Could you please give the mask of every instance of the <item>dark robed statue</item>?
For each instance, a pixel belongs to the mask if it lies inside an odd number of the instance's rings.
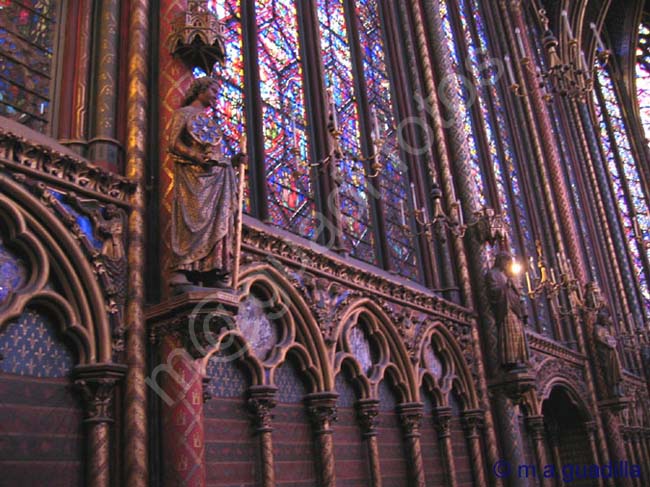
[[[172,275],[170,280],[173,287],[199,283],[211,287],[226,287],[229,282],[229,273],[232,268],[234,221],[237,203],[237,185],[235,172],[230,161],[223,156],[221,148],[221,131],[214,119],[206,114],[206,109],[215,102],[218,88],[216,80],[205,76],[194,81],[181,108],[174,113],[169,132],[168,150],[174,157],[174,189],[171,220]],[[240,162],[241,156],[233,159],[234,164]]]
[[[491,305],[498,331],[499,353],[499,360],[501,365],[507,368],[525,367],[529,359],[523,322],[524,315],[521,300],[521,294],[518,287],[508,273],[512,258],[510,254],[502,251],[496,255],[494,265],[486,274],[486,284]]]
[[[621,363],[617,348],[617,339],[609,333],[612,325],[611,313],[600,293],[599,289],[595,282],[589,282],[586,286],[586,304],[588,308],[596,311],[596,316],[594,330],[594,337],[597,359],[601,367],[602,372],[610,397],[619,397],[623,395],[621,385],[623,379]]]

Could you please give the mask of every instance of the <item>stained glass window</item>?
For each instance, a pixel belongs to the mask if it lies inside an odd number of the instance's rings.
[[[373,124],[377,123],[376,134],[384,143],[379,154],[379,162],[383,167],[380,181],[381,199],[383,203],[389,264],[390,268],[407,277],[416,277],[415,247],[412,233],[408,227],[404,215],[409,189],[407,167],[400,158],[396,128],[397,124],[394,117],[395,110],[388,73],[377,2],[365,0],[357,3],[357,16],[359,23],[359,39],[363,54],[363,70],[368,102],[372,115]]]
[[[0,1],[0,115],[13,119],[42,132],[46,130],[50,116],[50,111],[54,50],[57,33],[57,17],[60,2],[53,0],[39,0],[7,1]]]
[[[266,176],[268,186],[269,212],[271,221],[277,225],[311,238],[315,232],[313,191],[311,186],[306,116],[303,88],[303,72],[300,58],[300,43],[295,0],[257,0],[256,7],[260,85],[260,90],[263,107],[263,124]]]
[[[617,97],[613,82],[607,69],[597,69],[597,89],[601,98],[594,90],[594,108],[601,135],[601,143],[612,183],[632,261],[646,307],[650,307],[650,294],[647,277],[644,271],[643,256],[636,242],[635,235],[639,232],[644,242],[650,240],[650,214],[643,192],[640,177],[633,154],[627,130]]]
[[[636,72],[636,84],[641,120],[644,129],[647,143],[650,139],[650,20],[646,20],[639,25],[639,42],[636,53],[637,57]]]
[[[321,32],[321,40],[326,86],[332,96],[336,106],[340,137],[340,143],[344,156],[339,162],[338,169],[340,181],[340,198],[341,220],[344,239],[353,256],[372,263],[376,262],[373,228],[367,180],[363,165],[357,157],[361,152],[359,110],[355,94],[355,81],[350,49],[349,30],[342,0],[318,0],[318,14]]]

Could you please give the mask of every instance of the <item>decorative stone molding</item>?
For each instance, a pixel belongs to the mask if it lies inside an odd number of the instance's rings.
[[[462,413],[462,424],[467,436],[470,437],[475,437],[479,435],[479,431],[484,427],[484,411],[480,410],[467,410]]]
[[[122,206],[127,206],[128,197],[136,188],[135,182],[94,165],[63,146],[39,133],[6,118],[0,116],[0,165],[7,171],[21,173],[50,184],[92,197],[105,202],[110,202]]]
[[[187,351],[195,358],[203,357],[216,344],[218,336],[225,331],[234,329],[236,325],[234,318],[237,313],[239,305],[239,295],[228,290],[214,289],[207,289],[203,291],[197,291],[178,295],[147,309],[146,316],[149,329],[149,338],[151,343],[158,343],[162,337],[172,334],[179,337]]]

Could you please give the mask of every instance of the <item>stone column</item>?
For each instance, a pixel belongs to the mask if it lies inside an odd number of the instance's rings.
[[[480,436],[480,431],[482,427],[484,414],[482,410],[469,410],[463,412],[463,428],[465,433],[465,437],[469,448],[470,458],[474,479],[475,485],[487,485],[485,474],[485,468]]]
[[[98,29],[95,40],[97,61],[94,72],[93,85],[91,137],[89,141],[89,158],[109,170],[116,172],[120,172],[119,164],[121,145],[116,139],[117,113],[117,95],[119,60],[119,34],[120,2],[116,0],[104,0],[99,2],[97,11],[99,16]]]
[[[377,418],[379,401],[375,399],[365,399],[357,402],[357,415],[363,438],[366,444],[369,470],[371,480],[370,484],[374,487],[381,487],[382,483],[377,440],[377,432],[376,430],[378,422]]]
[[[85,426],[87,459],[86,464],[86,478],[85,485],[89,487],[110,487],[111,483],[111,468],[110,459],[112,447],[111,443],[110,426],[114,421],[112,412],[114,388],[124,375],[126,367],[122,365],[111,364],[77,366],[73,373],[75,386],[80,393],[84,406],[84,418],[83,422]]]
[[[447,407],[434,408],[434,424],[437,431],[443,465],[445,471],[446,483],[446,487],[456,487],[457,483],[455,467],[453,457],[453,452],[451,438],[451,430],[450,426],[451,418],[451,409]]]
[[[122,453],[126,472],[124,484],[133,487],[147,487],[148,481],[147,389],[145,381],[147,362],[146,335],[144,309],[144,279],[145,205],[145,173],[148,124],[148,109],[149,87],[148,77],[149,59],[149,28],[150,6],[149,0],[129,0],[128,88],[127,101],[127,138],[125,175],[138,185],[129,200],[131,207],[128,224],[129,247],[128,254],[129,283],[126,316],[126,359],[128,366],[124,395],[125,413],[125,446]]]
[[[199,365],[185,349],[181,339],[176,333],[162,337],[160,347],[161,363],[165,368],[165,374],[161,377],[162,386],[161,400],[164,486],[203,487],[205,482],[203,395],[203,376]]]
[[[334,450],[331,425],[336,419],[336,401],[339,394],[335,393],[322,392],[308,395],[306,399],[308,413],[311,420],[319,458],[319,468],[321,487],[336,487]]]
[[[545,441],[544,420],[543,416],[527,416],[525,420],[527,429],[530,435],[533,444],[538,472],[543,471],[544,466],[548,464],[548,460],[546,454]],[[544,478],[543,475],[539,477],[541,487],[552,487],[553,483],[551,479]]]
[[[248,401],[248,405],[253,417],[254,427],[259,439],[259,452],[260,462],[262,466],[262,476],[261,483],[262,487],[275,487],[275,478],[273,448],[272,437],[272,410],[277,404],[275,397],[277,388],[272,386],[252,386],[250,389],[250,397]]]
[[[411,486],[424,487],[426,482],[425,479],[422,454],[420,442],[420,427],[423,414],[423,405],[420,403],[405,403],[398,406],[399,415],[402,425],[404,438],[406,443],[410,468],[409,469]]]
[[[595,421],[590,421],[584,423],[586,433],[587,433],[590,449],[592,457],[592,462],[597,465],[601,464],[598,453],[598,450],[596,442],[597,428]],[[602,487],[604,484],[602,477],[599,477],[597,480],[598,487]]]

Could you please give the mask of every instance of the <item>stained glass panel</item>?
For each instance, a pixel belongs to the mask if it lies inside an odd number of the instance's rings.
[[[354,91],[354,81],[347,25],[343,0],[318,0],[318,14],[321,32],[321,44],[326,85],[327,89],[331,92],[337,109],[337,117],[341,133],[340,143],[344,156],[339,162],[338,171],[340,179],[340,198],[341,220],[344,240],[352,255],[367,262],[375,263],[373,226],[370,215],[370,206],[366,176],[363,165],[355,156],[361,154],[359,117],[358,107]]]
[[[223,134],[223,151],[226,156],[231,157],[240,152],[240,140],[245,129],[244,92],[244,66],[240,0],[208,0],[208,9],[214,13],[222,22],[224,26],[224,41],[226,48],[226,61],[223,65],[216,63],[211,75],[219,81],[219,94],[213,110],[213,115],[218,121]],[[249,185],[245,185],[245,197],[244,210],[249,212],[250,204]],[[193,71],[195,77],[206,76],[204,72],[197,68]]]
[[[52,75],[54,46],[56,35],[57,14],[59,2],[52,0],[37,0],[33,1],[13,1],[0,3],[0,115],[10,118],[40,131],[45,131],[49,118],[51,94],[50,89]]]
[[[634,158],[623,117],[616,95],[614,85],[607,69],[597,69],[598,86],[605,105],[601,106],[594,91],[594,108],[600,128],[602,147],[604,151],[607,165],[613,185],[625,233],[636,274],[646,306],[650,308],[650,292],[646,276],[643,269],[643,261],[638,247],[635,243],[634,214],[644,241],[650,240],[650,214],[642,190],[640,178]],[[619,172],[616,162],[617,155],[621,162],[624,173]],[[608,117],[614,140],[611,139],[608,130]],[[630,193],[630,201],[625,194],[625,185],[627,185]]]
[[[452,100],[446,99],[442,101],[452,105],[457,117],[459,117],[462,122],[466,138],[466,143],[470,154],[471,170],[471,177],[477,190],[474,195],[476,200],[473,206],[478,207],[487,206],[484,181],[480,164],[480,157],[476,143],[476,138],[474,133],[470,114],[467,107],[472,94],[467,92],[468,84],[468,80],[461,75],[461,68],[462,60],[457,49],[456,43],[451,25],[450,15],[446,2],[440,2],[440,14],[444,33],[447,45],[451,55],[451,64],[454,72],[457,76],[457,82],[447,83],[451,91]]]
[[[295,0],[257,0],[256,7],[260,77],[260,92],[263,105],[263,128],[265,144],[265,165],[269,196],[269,212],[272,223],[307,237],[313,237],[315,230],[315,209],[309,163],[309,152],[303,82],[303,72],[300,57],[300,43]]]
[[[369,105],[373,114],[372,119],[377,123],[379,139],[385,141],[378,159],[383,167],[380,183],[381,197],[384,207],[384,218],[386,230],[386,239],[389,255],[390,267],[405,277],[417,278],[413,233],[407,225],[404,208],[408,208],[407,199],[409,193],[408,170],[400,157],[391,88],[386,65],[384,43],[381,30],[381,22],[376,1],[363,0],[357,3],[357,17],[359,21],[359,39],[363,54],[363,62],[364,78]]]
[[[636,84],[641,120],[646,136],[646,143],[650,142],[650,26],[646,23],[641,23],[639,27],[639,43],[637,47]]]

